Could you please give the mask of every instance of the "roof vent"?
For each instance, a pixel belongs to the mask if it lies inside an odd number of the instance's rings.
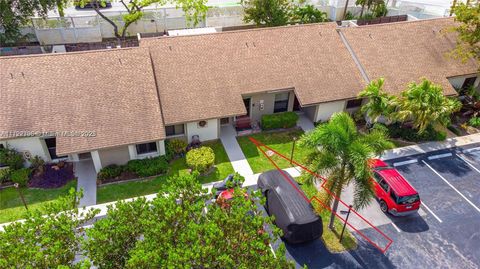
[[[373,34],[369,33],[369,38],[372,39],[373,39],[372,35]]]
[[[248,42],[245,42],[246,47],[249,48]]]
[[[118,58],[118,60],[121,66],[122,65],[123,65],[121,58]]]
[[[169,50],[172,51],[172,46],[169,46]]]

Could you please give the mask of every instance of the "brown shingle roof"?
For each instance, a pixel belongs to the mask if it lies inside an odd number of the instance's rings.
[[[383,24],[349,28],[345,28],[341,30],[345,35],[348,42],[363,66],[370,80],[385,77],[385,90],[397,94],[404,90],[408,83],[423,77],[443,86],[445,95],[457,94],[446,78],[456,76],[476,73],[477,68],[474,62],[463,64],[460,61],[446,57],[446,53],[452,50],[455,46],[456,38],[453,33],[448,33],[444,30],[455,25],[452,18],[435,19]]]
[[[0,131],[96,131],[96,137],[57,137],[57,154],[61,155],[69,153],[84,152],[97,149],[163,139],[165,136],[161,113],[150,59],[147,49],[135,48],[89,52],[18,57],[0,57],[0,98],[1,102],[0,117]]]
[[[337,32],[335,23],[328,23],[259,29],[193,36],[182,36],[163,38],[149,38],[141,40],[140,46],[149,48],[153,60],[165,124],[170,124],[246,113],[241,96],[243,94],[289,88],[293,88],[301,104],[305,105],[355,97],[363,87],[365,82]]]

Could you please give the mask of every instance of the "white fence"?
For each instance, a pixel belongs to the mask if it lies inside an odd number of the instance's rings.
[[[80,43],[85,42],[99,42],[106,38],[114,38],[113,27],[106,21],[101,18],[97,15],[88,15],[90,16],[55,17],[51,17],[46,20],[39,18],[32,18],[33,27],[33,31],[39,43],[43,45]],[[162,33],[169,30],[173,30],[189,28],[194,28],[187,23],[183,11],[173,8],[158,8],[146,9],[143,18],[137,22],[130,25],[127,32],[128,36],[133,36],[139,33]],[[242,6],[238,5],[232,5],[230,6],[219,6],[210,8],[204,21],[200,22],[196,27],[215,27],[219,28],[246,25],[243,21],[244,14]],[[406,1],[393,1],[389,3],[389,15],[401,15],[408,14],[420,18],[429,18],[448,15],[448,9],[444,9],[443,14],[441,14],[442,7],[435,6],[436,10],[440,10],[440,12],[432,13],[427,10],[426,5],[410,4]],[[343,17],[345,0],[314,0],[310,2],[315,4],[317,8],[327,13],[331,20],[341,20]],[[104,11],[105,15],[120,25],[122,24],[122,12],[116,11]],[[350,0],[347,10],[354,15],[359,15],[361,8],[354,5],[355,0]]]

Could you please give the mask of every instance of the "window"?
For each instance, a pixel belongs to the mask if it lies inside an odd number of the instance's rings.
[[[155,142],[149,142],[151,143],[137,144],[136,146],[136,150],[138,155],[152,153],[156,153],[157,151],[157,143]]]
[[[391,191],[390,194],[391,197],[395,203],[398,203],[398,198],[394,191]]]
[[[352,100],[348,100],[346,105],[346,109],[351,109],[358,108],[360,107],[362,103],[362,99],[354,99]]]
[[[380,182],[383,178],[378,174],[374,172],[373,174],[374,178],[376,181],[376,182]]]
[[[283,92],[285,93],[281,93],[275,94],[274,113],[283,112],[287,111],[288,110],[289,92]]]
[[[165,126],[166,132],[166,136],[170,136],[183,135],[184,133],[184,126],[183,124],[179,124],[177,125]]]
[[[461,88],[462,89],[464,90],[468,89],[468,88],[473,86],[476,80],[476,77],[469,77],[471,78],[466,78]]]
[[[53,160],[62,158],[66,158],[66,156],[57,156],[56,151],[56,138],[47,138],[43,141],[45,141],[50,157]]]
[[[220,124],[223,125],[229,124],[230,120],[231,119],[227,117],[225,118],[221,118],[220,120]]]
[[[379,183],[379,184],[383,190],[385,190],[388,194],[389,190],[389,185],[383,180],[382,179]]]

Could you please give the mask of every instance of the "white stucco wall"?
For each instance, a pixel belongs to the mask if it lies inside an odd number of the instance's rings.
[[[38,137],[26,137],[24,138],[19,138],[3,141],[1,143],[5,146],[8,144],[9,147],[14,149],[17,151],[22,153],[28,151],[31,157],[38,156],[47,161],[51,160],[44,140]]]
[[[204,142],[205,141],[214,140],[219,138],[219,119],[209,119],[211,120],[206,120],[208,124],[204,127],[202,127],[198,126],[198,121],[186,123],[186,133],[188,140],[189,144],[191,141],[191,139],[193,135],[199,135],[200,141]]]
[[[332,115],[336,112],[339,112],[344,111],[345,107],[345,101],[337,101],[335,102],[329,102],[320,104],[319,103],[316,117],[315,122],[324,122],[329,120]]]

